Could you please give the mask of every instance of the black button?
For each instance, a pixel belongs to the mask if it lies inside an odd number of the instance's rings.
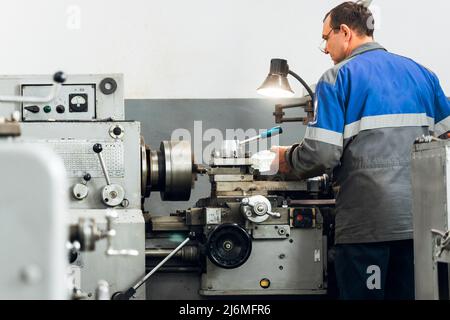
[[[122,131],[120,127],[115,127],[113,130],[114,135],[118,136],[121,135]]]
[[[62,105],[58,105],[56,108],[57,113],[64,113],[65,111],[65,107]]]

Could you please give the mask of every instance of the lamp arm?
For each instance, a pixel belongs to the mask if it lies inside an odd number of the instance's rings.
[[[312,90],[304,80],[298,75],[294,72],[290,70],[289,69],[288,73],[298,80],[306,89],[308,93],[311,97],[312,100],[314,100],[314,94]]]

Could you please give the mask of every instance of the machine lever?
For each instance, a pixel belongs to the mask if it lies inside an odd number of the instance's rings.
[[[53,83],[52,89],[48,96],[44,97],[26,96],[0,96],[0,102],[11,102],[42,103],[46,103],[51,101],[55,99],[58,95],[63,84],[66,80],[66,76],[63,72],[59,71],[54,74],[53,79],[54,85]]]
[[[138,282],[132,287],[131,287],[124,292],[116,292],[112,297],[113,300],[128,300],[135,294],[139,287],[143,285],[149,278],[152,275],[161,267],[173,256],[187,244],[191,240],[195,238],[196,236],[194,232],[190,232],[189,236],[181,243],[168,255],[156,266]]]
[[[277,212],[275,212],[267,211],[267,214],[274,217],[279,218],[281,217],[281,214]]]
[[[93,150],[98,156],[102,170],[104,174],[107,184],[107,185],[111,185],[110,179],[106,167],[104,160],[102,156],[102,151],[103,149],[101,144],[100,143],[96,143],[93,147]]]

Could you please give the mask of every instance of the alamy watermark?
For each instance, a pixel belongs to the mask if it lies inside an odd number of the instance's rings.
[[[368,265],[366,272],[369,276],[367,279],[366,283],[367,287],[370,291],[375,289],[380,290],[381,288],[381,271],[379,266],[377,265],[370,265],[369,267]]]
[[[222,130],[217,128],[211,128],[205,129],[202,121],[194,121],[194,129],[192,133],[188,129],[180,128],[173,130],[171,136],[171,140],[179,140],[190,141],[196,163],[210,164],[212,159],[212,155],[214,151],[223,151],[224,146],[230,146],[224,141],[243,141],[247,139],[258,135],[268,130],[267,128],[263,128],[259,129],[253,128],[244,129],[240,128],[234,129],[226,129]],[[247,153],[249,157],[266,150],[270,150],[271,146],[279,146],[279,135],[276,135],[269,138],[253,141],[243,145],[242,150],[244,154]]]
[[[66,27],[70,30],[77,30],[81,29],[81,10],[80,6],[76,5],[71,5],[67,7],[66,12],[67,18],[66,23]]]

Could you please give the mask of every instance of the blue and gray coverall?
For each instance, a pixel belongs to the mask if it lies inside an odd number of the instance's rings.
[[[317,83],[314,103],[315,119],[309,124],[303,141],[287,150],[286,158],[291,167],[304,178],[332,171],[338,191],[336,197],[335,237],[336,249],[336,268],[339,286],[338,264],[340,248],[361,248],[367,244],[368,248],[413,238],[412,214],[412,195],[410,177],[410,164],[412,145],[418,136],[433,134],[438,136],[450,130],[450,104],[441,87],[435,74],[410,59],[390,53],[375,41],[356,48],[349,57],[326,72]],[[380,264],[388,266],[390,262],[383,260]],[[347,272],[353,272],[346,265]],[[385,249],[384,255],[389,258]]]

